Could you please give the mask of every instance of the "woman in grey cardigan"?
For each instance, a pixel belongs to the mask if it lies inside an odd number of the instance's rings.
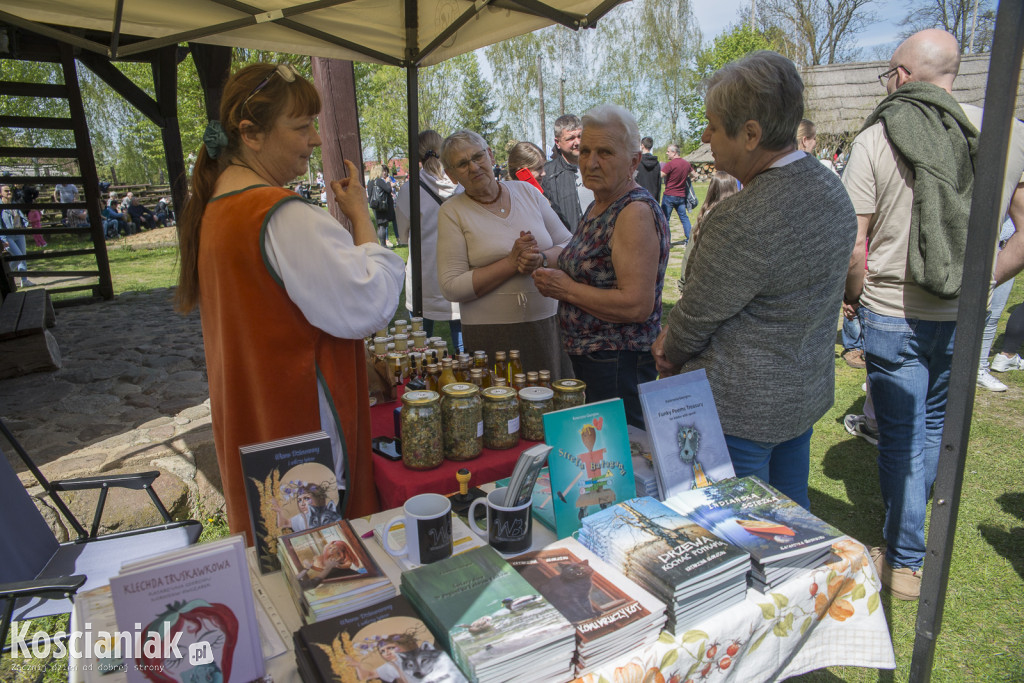
[[[703,367],[707,372],[737,476],[758,475],[806,508],[811,427],[832,405],[834,389],[834,342],[846,271],[856,232],[856,215],[839,178],[796,147],[796,131],[803,114],[802,81],[791,61],[773,52],[760,51],[725,66],[710,78],[706,100],[708,125],[701,139],[710,144],[717,168],[739,178],[744,189],[718,204],[705,218],[688,263],[680,299],[652,350],[662,376]]]

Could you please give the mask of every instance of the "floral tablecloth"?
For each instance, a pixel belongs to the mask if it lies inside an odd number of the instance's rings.
[[[663,631],[658,642],[577,679],[577,683],[665,683],[741,681],[745,683],[781,679],[823,667],[841,665],[891,669],[895,667],[894,652],[880,600],[880,582],[863,544],[846,538],[833,545],[835,554],[830,562],[802,574],[765,595],[750,588],[746,601],[713,616],[676,636]]]

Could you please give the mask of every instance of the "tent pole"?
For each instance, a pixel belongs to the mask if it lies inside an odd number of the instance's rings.
[[[409,259],[412,269],[412,315],[418,317],[423,315],[422,288],[420,184],[419,154],[418,143],[419,128],[418,113],[418,67],[414,61],[419,47],[414,43],[418,30],[418,0],[405,0],[406,26],[410,42],[407,46],[407,104],[409,140],[408,149],[408,163],[410,190],[410,216]],[[407,302],[410,293],[406,292]]]
[[[1001,197],[1024,41],[1024,35],[1018,28],[1024,24],[1024,0],[1003,0],[999,5],[990,62],[964,263],[962,288],[958,309],[955,345],[950,376],[947,406],[935,484],[920,601],[917,615],[915,639],[909,681],[928,681],[931,677],[936,640],[940,632],[962,487],[976,385],[976,377],[993,263],[993,248],[1002,219]]]

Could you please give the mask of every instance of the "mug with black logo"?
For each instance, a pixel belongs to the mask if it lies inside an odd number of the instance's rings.
[[[451,505],[449,499],[439,494],[426,493],[410,497],[403,506],[403,514],[392,519],[386,525],[383,533],[384,549],[393,556],[407,555],[409,560],[416,564],[429,564],[452,556],[452,536]],[[393,527],[403,523],[405,531],[405,544],[400,548],[396,549],[391,546],[389,537]]]
[[[531,510],[532,498],[517,506],[507,507],[503,505],[507,489],[503,487],[492,490],[485,498],[478,498],[472,502],[468,515],[471,530],[500,553],[505,554],[519,553],[528,550],[532,544],[532,519]],[[486,536],[474,522],[477,505],[486,505]]]

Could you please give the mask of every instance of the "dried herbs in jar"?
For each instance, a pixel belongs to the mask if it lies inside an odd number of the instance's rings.
[[[534,441],[543,441],[545,437],[543,421],[543,415],[553,409],[553,390],[545,387],[527,387],[519,391],[521,421],[520,426],[520,434],[523,439]]]
[[[519,404],[516,391],[507,387],[491,387],[483,390],[483,412],[484,430],[483,443],[486,448],[495,449],[507,449],[516,445],[519,440],[520,423]]]
[[[552,382],[552,388],[554,391],[554,410],[561,410],[567,408],[579,406],[584,404],[586,399],[585,395],[586,383],[581,380],[575,379],[561,379]]]
[[[442,424],[444,457],[451,460],[462,461],[471,459],[480,455],[483,444],[483,434],[482,407],[479,389],[476,385],[465,383],[453,383],[442,387]]]
[[[439,394],[433,391],[406,391],[402,397],[403,408],[401,412],[402,463],[408,468],[422,470],[437,467],[443,462],[441,405]]]

